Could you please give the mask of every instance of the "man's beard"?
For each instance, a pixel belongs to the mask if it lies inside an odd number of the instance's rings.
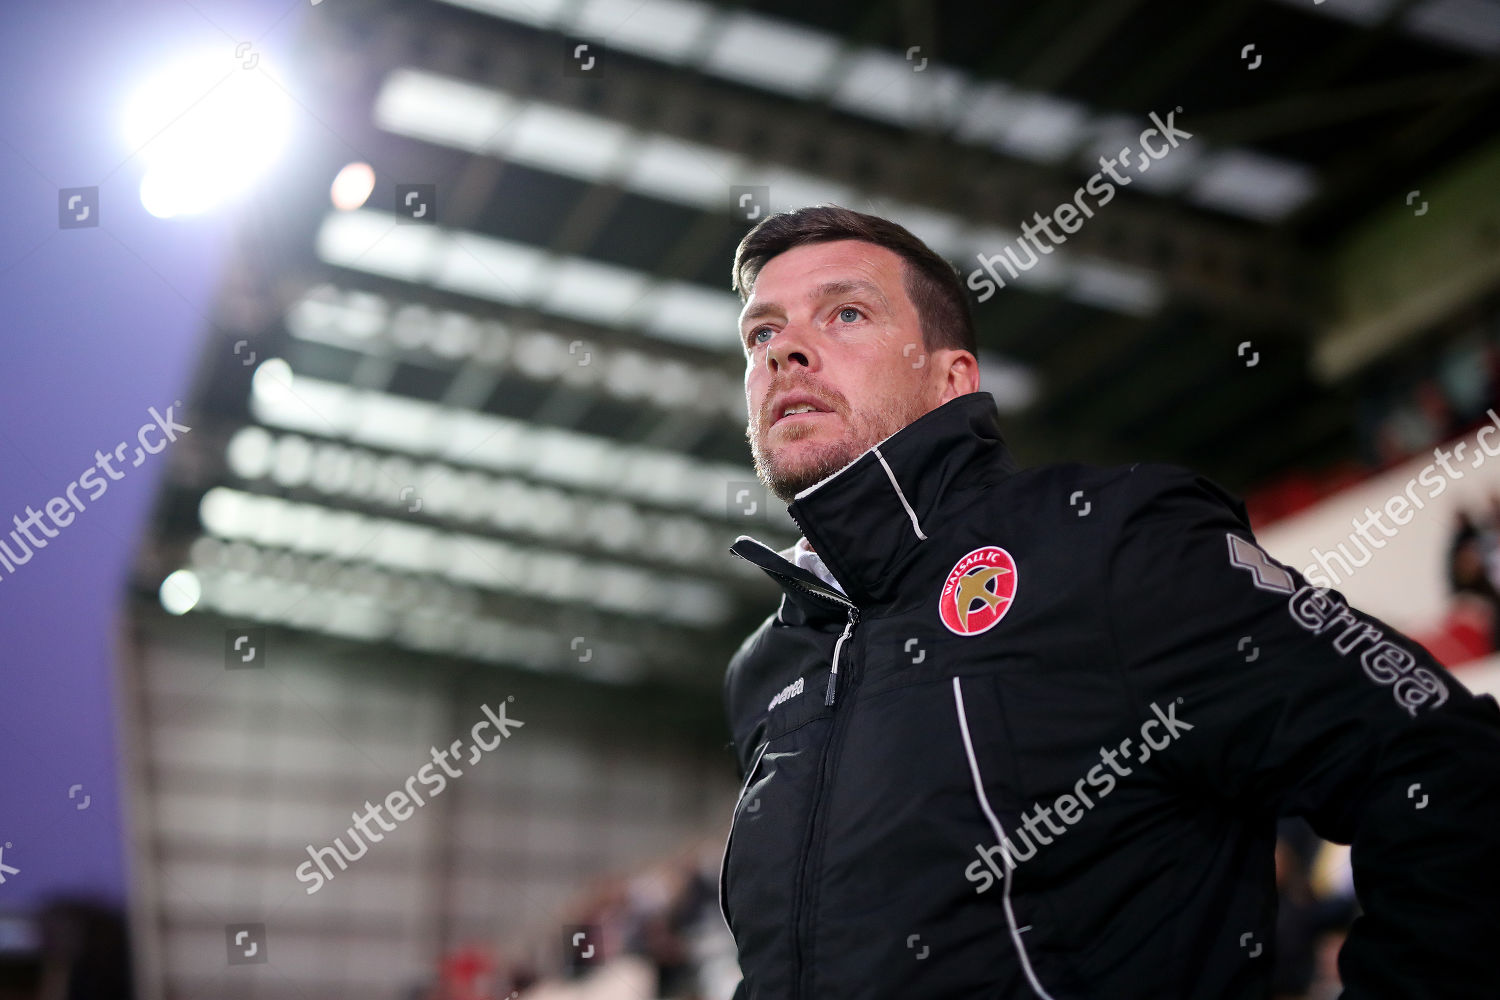
[[[826,441],[810,451],[804,449],[794,465],[779,463],[761,447],[760,441],[753,432],[748,433],[756,472],[761,482],[784,503],[791,504],[797,493],[827,478],[853,462],[866,451],[928,412],[921,399],[914,396],[887,397],[876,409],[850,412],[844,397],[823,393],[816,394],[828,400],[839,416],[847,414],[851,430],[843,439]],[[793,426],[779,432],[782,448],[803,436],[816,433],[815,428],[800,428]],[[774,398],[777,392],[770,392],[767,399]]]

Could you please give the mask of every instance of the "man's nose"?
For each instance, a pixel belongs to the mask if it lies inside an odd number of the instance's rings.
[[[766,362],[770,372],[775,373],[793,365],[799,365],[806,368],[812,368],[815,356],[806,339],[798,329],[789,325],[775,335],[769,348],[766,353]]]

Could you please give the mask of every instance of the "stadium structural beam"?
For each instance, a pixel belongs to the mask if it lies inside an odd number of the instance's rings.
[[[1072,199],[1085,178],[1077,170],[1024,163],[938,137],[920,136],[847,117],[830,118],[821,104],[800,105],[696,77],[690,72],[622,56],[610,61],[605,81],[565,74],[565,46],[537,45],[535,32],[498,23],[481,33],[464,24],[433,17],[418,31],[409,16],[388,10],[372,14],[362,25],[361,50],[385,52],[390,62],[466,79],[519,96],[580,108],[628,126],[712,146],[758,161],[818,175],[873,195],[949,212],[964,219],[1009,229]],[[1218,312],[1250,316],[1310,331],[1315,283],[1308,280],[1306,259],[1285,238],[1216,218],[1167,199],[1121,191],[1105,212],[1068,238],[1067,250],[1148,271],[1164,282],[1170,297],[1180,296]],[[723,209],[728,215],[731,198],[727,182]],[[958,261],[964,271],[978,262]]]
[[[1314,344],[1313,375],[1327,383],[1347,378],[1500,284],[1500,193],[1493,182],[1500,173],[1500,141],[1495,141],[1378,212],[1351,233],[1336,251],[1331,270],[1336,309],[1335,318]]]

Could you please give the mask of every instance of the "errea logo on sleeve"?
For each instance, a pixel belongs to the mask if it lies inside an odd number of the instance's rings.
[[[1328,589],[1307,584],[1297,587],[1291,574],[1256,545],[1232,533],[1226,533],[1230,564],[1250,572],[1255,587],[1270,592],[1290,595],[1287,605],[1289,615],[1300,627],[1315,635],[1334,634],[1330,645],[1341,656],[1347,656],[1361,647],[1358,657],[1362,670],[1374,682],[1392,687],[1396,703],[1414,717],[1421,708],[1435,708],[1447,702],[1449,692],[1442,678],[1418,664],[1416,656],[1406,647],[1386,639],[1381,629],[1357,618],[1347,604],[1330,596]]]
[[[1408,649],[1384,638],[1383,630],[1355,618],[1347,604],[1329,597],[1327,590],[1308,584],[1299,589],[1288,602],[1288,611],[1296,623],[1314,634],[1337,633],[1331,644],[1341,656],[1349,654],[1362,645],[1359,660],[1364,673],[1379,684],[1391,686],[1396,702],[1414,717],[1421,708],[1435,708],[1446,702],[1449,693],[1443,681],[1431,671],[1417,665],[1416,656]]]

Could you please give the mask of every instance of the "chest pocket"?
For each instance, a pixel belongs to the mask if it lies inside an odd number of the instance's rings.
[[[746,801],[746,795],[758,775],[761,762],[769,746],[769,740],[761,744],[754,756],[752,764],[746,775],[732,812],[730,826],[726,839],[719,878],[719,904],[726,926],[731,926],[727,910],[726,879],[730,847],[732,843],[735,825],[739,818],[742,806]]]
[[[781,705],[764,717],[750,736],[760,740],[733,810],[720,870],[719,895],[721,910],[741,949],[758,939],[776,938],[788,932],[792,888],[800,868],[812,801],[831,712],[809,693]]]

